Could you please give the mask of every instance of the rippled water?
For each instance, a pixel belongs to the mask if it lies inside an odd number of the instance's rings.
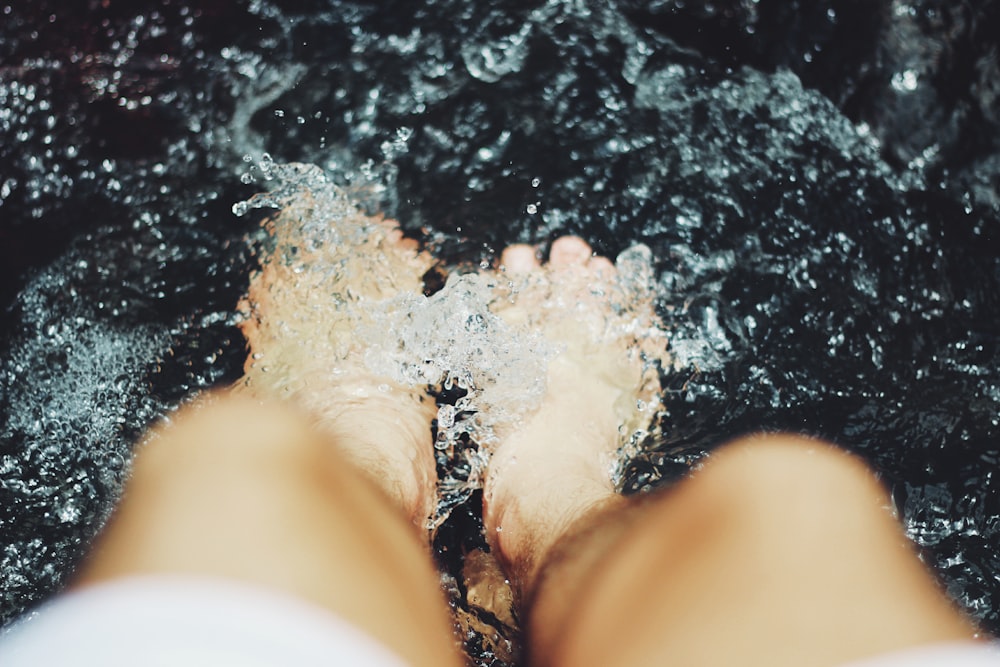
[[[450,262],[476,262],[511,241],[545,242],[562,233],[578,233],[612,256],[637,240],[653,249],[663,296],[659,305],[683,369],[667,378],[667,433],[630,467],[626,487],[633,492],[677,475],[716,443],[749,429],[782,428],[822,435],[864,454],[891,485],[906,527],[954,595],[993,631],[1000,631],[1000,491],[997,478],[1000,422],[1000,234],[1000,74],[994,36],[1000,33],[1000,2],[725,0],[709,3],[656,0],[511,2],[500,8],[468,2],[202,2],[41,2],[0,5],[0,253],[5,314],[0,372],[0,617],[9,620],[57,586],[111,507],[132,439],[150,419],[198,388],[236,379],[243,362],[243,343],[232,316],[253,262],[245,239],[256,234],[256,220],[235,218],[229,209],[257,187],[240,181],[246,154],[317,163],[369,207],[388,212]],[[461,507],[440,540],[475,544],[475,518]],[[490,649],[472,649],[480,663],[491,663]]]

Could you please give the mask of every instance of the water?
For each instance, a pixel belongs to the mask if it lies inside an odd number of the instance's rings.
[[[998,447],[1000,376],[998,360],[1000,164],[998,2],[725,0],[711,3],[625,0],[591,3],[556,0],[510,3],[302,2],[289,9],[264,0],[225,3],[65,3],[41,0],[28,6],[0,3],[0,293],[6,307],[2,339],[0,469],[0,616],[8,620],[58,585],[110,508],[130,442],[147,421],[198,388],[237,380],[243,370],[243,341],[233,314],[254,266],[245,238],[259,244],[258,211],[234,218],[230,208],[261,187],[241,182],[246,154],[321,165],[368,210],[386,212],[450,263],[477,263],[511,241],[547,242],[560,233],[579,233],[610,257],[637,242],[650,248],[678,369],[667,377],[665,432],[625,471],[625,490],[638,491],[673,478],[719,441],[754,428],[786,428],[828,437],[866,456],[890,485],[905,525],[952,593],[993,631],[1000,631]],[[442,526],[440,559],[459,573],[453,554],[476,543],[475,494]],[[468,640],[479,664],[504,664],[474,633]]]
[[[388,221],[367,215],[316,166],[299,164],[278,165],[266,154],[257,168],[269,189],[232,206],[238,216],[259,208],[275,208],[265,225],[267,234],[258,252],[261,270],[253,274],[246,299],[240,303],[241,328],[248,341],[249,357],[241,383],[258,395],[279,397],[306,408],[321,423],[335,419],[344,392],[423,393],[431,386],[438,402],[434,444],[443,473],[438,508],[429,525],[437,529],[455,507],[481,487],[490,453],[502,435],[522,420],[543,399],[548,362],[558,351],[591,362],[594,348],[618,344],[625,337],[650,355],[642,385],[656,386],[661,365],[670,368],[665,333],[655,324],[651,305],[655,280],[650,249],[637,244],[618,256],[615,276],[579,284],[567,277],[554,288],[550,278],[540,274],[499,273],[482,264],[477,271],[454,271],[440,289],[430,290],[422,276],[442,270],[429,255],[385,243]],[[654,396],[644,395],[642,409],[624,405],[621,416],[623,442],[637,443],[659,406]],[[560,343],[550,342],[542,332],[555,334]]]

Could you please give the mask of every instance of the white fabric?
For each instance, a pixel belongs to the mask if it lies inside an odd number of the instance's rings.
[[[183,576],[158,576],[125,579],[62,595],[0,637],[0,664],[4,667],[31,667],[65,665],[99,667],[251,667],[345,665],[372,667],[406,667],[406,662],[353,625],[322,609],[280,593],[224,580]],[[852,662],[841,667],[1000,667],[1000,649],[996,644],[965,642],[928,645]]]
[[[404,661],[365,633],[327,611],[285,595],[225,580],[175,576],[129,578],[61,595],[0,637],[0,664],[4,667],[31,667],[67,665],[86,667],[203,667],[268,667],[291,665],[357,665],[369,667],[407,667]]]
[[[1000,667],[1000,648],[996,644],[984,642],[956,642],[929,644],[856,661],[844,665],[841,667]]]

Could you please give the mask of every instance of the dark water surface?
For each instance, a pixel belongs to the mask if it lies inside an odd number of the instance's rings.
[[[633,492],[674,477],[718,442],[752,429],[787,429],[827,437],[865,456],[890,484],[909,532],[956,598],[992,631],[1000,631],[1000,233],[1000,1],[669,0],[466,2],[99,1],[0,3],[0,378],[0,620],[8,621],[58,587],[115,501],[132,440],[151,419],[192,391],[238,378],[245,350],[231,314],[253,264],[245,240],[257,221],[233,216],[229,207],[261,186],[241,183],[247,154],[318,163],[451,261],[474,261],[512,241],[544,242],[562,233],[579,233],[610,255],[639,240],[654,249],[664,295],[659,306],[685,370],[668,378],[668,433],[631,465],[626,487]],[[455,541],[474,522],[462,509],[441,535]],[[491,664],[491,651],[472,649],[479,663]]]

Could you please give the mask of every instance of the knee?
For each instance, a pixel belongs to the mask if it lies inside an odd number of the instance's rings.
[[[207,395],[192,405],[183,407],[166,422],[152,429],[136,450],[135,470],[152,469],[159,475],[166,471],[176,475],[191,469],[211,471],[221,477],[231,471],[260,468],[271,474],[290,467],[298,468],[313,461],[320,449],[319,439],[305,418],[286,407],[261,402],[227,392],[218,392]]]
[[[757,434],[738,439],[720,447],[710,457],[704,468],[726,478],[740,488],[750,491],[756,488],[780,491],[795,490],[804,486],[822,490],[841,485],[879,485],[873,472],[861,458],[824,441],[794,434]]]
[[[889,496],[872,471],[860,458],[825,442],[801,436],[782,434],[763,434],[742,438],[719,448],[692,481],[712,505],[743,522],[760,528],[772,525],[778,530],[802,529],[808,526],[837,525],[887,516],[891,503]]]

